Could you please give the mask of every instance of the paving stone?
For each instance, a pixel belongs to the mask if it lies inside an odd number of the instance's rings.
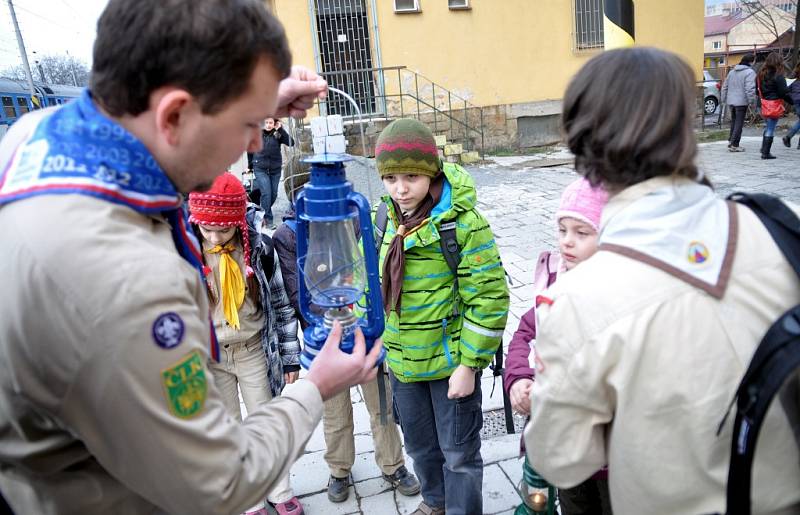
[[[299,498],[305,512],[309,515],[343,515],[355,513],[361,513],[355,493],[352,486],[349,488],[350,492],[348,499],[340,503],[333,503],[327,497],[327,493],[325,492]]]
[[[498,462],[498,464],[504,472],[509,478],[513,485],[517,486],[522,478],[523,459],[520,457],[510,459]]]
[[[368,452],[372,452],[374,448],[374,444],[371,432],[367,433],[358,434],[354,435],[355,449],[356,454],[360,454]]]
[[[354,481],[361,481],[374,478],[381,477],[382,473],[375,462],[373,451],[372,452],[356,455],[354,464],[351,472]]]
[[[493,514],[512,509],[519,504],[520,499],[514,487],[511,482],[498,465],[494,464],[489,466],[484,467],[483,480],[483,512],[487,514]]]
[[[414,496],[408,497],[395,492],[395,502],[396,508],[399,514],[404,515],[408,514],[414,511],[422,501],[422,497],[420,493]]]
[[[305,449],[305,453],[311,453],[319,451],[324,451],[327,447],[324,438],[324,433],[323,424],[324,423],[320,422],[308,442]]]
[[[328,467],[324,460],[322,452],[306,453],[292,466],[290,474],[290,479],[294,493],[299,496],[321,491],[326,489],[330,472]]]
[[[481,453],[485,465],[518,457],[519,454],[520,434],[505,434],[503,436],[486,440],[481,443]]]
[[[384,492],[393,490],[391,484],[385,481],[382,477],[378,477],[355,483],[355,490],[359,497],[363,498],[377,495]],[[362,509],[363,511],[363,504]]]
[[[354,434],[371,432],[371,428],[369,420],[369,414],[366,408],[365,402],[353,403],[353,414]]]
[[[361,512],[365,515],[394,515],[398,514],[397,508],[395,504],[394,494],[391,490],[380,494],[360,499],[360,504]]]

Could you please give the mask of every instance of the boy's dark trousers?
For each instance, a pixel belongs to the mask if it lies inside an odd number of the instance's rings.
[[[744,121],[747,110],[747,106],[736,106],[730,105],[729,107],[731,115],[731,125],[729,141],[732,146],[738,147],[740,144]]]
[[[269,170],[268,169],[254,168],[254,174],[255,178],[254,182],[256,187],[260,190],[260,204],[265,213],[265,219],[268,224],[272,224],[274,220],[272,208],[277,198],[278,190],[280,186],[281,172],[280,168]]]
[[[414,470],[420,481],[423,500],[427,505],[436,508],[445,508],[447,515],[482,514],[482,493],[483,463],[480,451],[480,432],[483,422],[481,404],[480,374],[476,374],[474,392],[463,399],[447,399],[449,379],[403,383],[390,373],[393,398],[403,433],[406,450],[413,460]]]

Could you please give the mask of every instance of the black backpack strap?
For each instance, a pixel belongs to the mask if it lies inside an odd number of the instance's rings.
[[[800,219],[778,198],[770,195],[758,193],[733,193],[728,198],[746,206],[754,212],[765,226],[788,261],[800,278]]]
[[[457,240],[456,229],[456,220],[442,222],[439,228],[440,242],[441,248],[445,259],[449,267],[453,273],[457,282],[457,271],[461,259],[460,254],[460,247]]]
[[[267,235],[259,233],[262,240],[265,250],[261,257],[261,262],[267,281],[270,282],[274,274],[275,263],[274,252],[274,245],[271,238]]]
[[[440,244],[443,255],[454,277],[452,298],[453,316],[458,316],[459,312],[458,291],[459,291],[458,282],[458,267],[461,259],[460,252],[460,247],[458,243],[456,231],[457,224],[455,220],[443,221],[438,229],[440,237]]]
[[[380,249],[382,245],[383,239],[388,223],[388,208],[386,202],[380,202],[376,211],[374,225],[373,223],[376,249],[376,254],[380,257]]]
[[[752,466],[761,425],[773,399],[786,380],[800,365],[800,304],[786,312],[770,327],[759,345],[737,390],[734,400],[737,407],[731,446],[731,457],[727,489],[727,515],[750,515],[751,508]],[[728,197],[750,208],[761,220],[786,258],[800,278],[800,219],[784,204],[777,198],[763,194],[747,194],[737,193]]]

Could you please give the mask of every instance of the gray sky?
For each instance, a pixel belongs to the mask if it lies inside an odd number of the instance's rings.
[[[96,31],[96,22],[108,0],[13,0],[17,18],[23,38],[31,67],[37,55],[59,54],[63,56],[67,53],[85,62],[88,67],[91,63],[92,47]],[[0,5],[0,71],[16,64],[22,64],[8,6],[8,0],[1,0]]]

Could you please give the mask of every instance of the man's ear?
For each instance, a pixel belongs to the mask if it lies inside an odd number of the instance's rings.
[[[193,110],[199,109],[192,97],[188,92],[182,89],[171,89],[156,96],[153,100],[155,103],[155,120],[157,132],[171,145],[177,145]]]

